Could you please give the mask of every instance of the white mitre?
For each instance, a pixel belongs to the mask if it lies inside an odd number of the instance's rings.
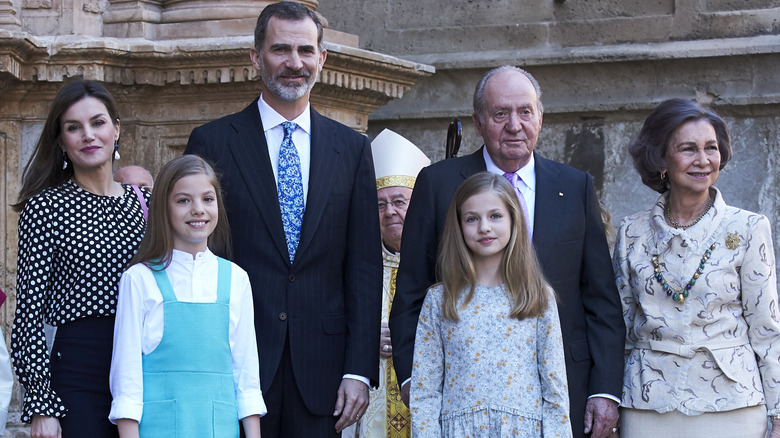
[[[371,143],[376,178],[377,190],[387,187],[397,186],[413,188],[417,176],[422,168],[430,165],[430,160],[419,148],[402,136],[388,129],[384,129]]]

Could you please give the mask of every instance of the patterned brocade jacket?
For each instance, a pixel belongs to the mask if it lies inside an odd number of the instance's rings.
[[[619,230],[613,260],[627,332],[622,406],[637,409],[654,410],[661,413],[677,410],[687,415],[724,411],[765,404],[769,415],[780,414],[780,319],[778,306],[776,269],[769,221],[765,216],[726,205],[718,189],[711,189],[716,193],[713,206],[698,223],[686,230],[672,228],[664,221],[664,209],[669,193],[660,196],[652,209],[624,218]],[[703,269],[684,302],[675,302],[664,290],[655,274],[652,259],[657,254],[661,274],[674,293],[683,290],[701,264]],[[713,245],[711,254],[705,262],[702,255]]]

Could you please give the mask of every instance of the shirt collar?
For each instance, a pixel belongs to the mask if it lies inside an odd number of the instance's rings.
[[[275,128],[287,120],[263,100],[262,93],[258,101],[258,108],[265,132]],[[291,121],[295,123],[300,128],[304,130],[307,134],[311,135],[311,126],[310,105],[308,102],[304,110],[301,114]]]
[[[172,262],[183,263],[190,263],[194,260],[198,260],[214,256],[212,252],[207,248],[205,251],[197,253],[194,258],[190,253],[181,250],[173,249],[171,256]]]
[[[535,160],[534,155],[532,152],[529,162],[524,166],[515,172],[522,180],[525,185],[530,189],[535,192],[536,181],[535,174]],[[487,151],[486,145],[483,149],[483,157],[486,164],[486,170],[491,173],[499,175],[503,175],[505,172],[498,167],[492,160]]]

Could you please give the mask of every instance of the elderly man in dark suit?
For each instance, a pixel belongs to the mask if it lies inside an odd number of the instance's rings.
[[[315,112],[309,105],[310,92],[327,56],[322,46],[322,26],[316,14],[297,2],[282,2],[268,5],[259,16],[251,58],[264,83],[262,94],[244,110],[194,129],[185,152],[197,154],[213,162],[222,175],[222,187],[234,245],[233,260],[249,273],[254,297],[255,324],[260,361],[261,382],[268,413],[261,421],[263,437],[315,437],[340,436],[341,430],[358,420],[367,408],[369,386],[377,383],[382,283],[382,267],[375,180],[370,145],[364,136]]]
[[[437,250],[448,206],[457,187],[469,176],[480,171],[502,174],[513,182],[525,211],[536,253],[546,277],[557,293],[565,352],[574,437],[589,435],[599,438],[609,436],[617,425],[619,397],[622,389],[624,325],[599,207],[591,175],[543,158],[534,151],[542,124],[541,90],[533,76],[518,68],[506,66],[489,71],[478,84],[474,98],[474,122],[485,143],[477,152],[464,157],[441,161],[422,170],[418,176],[405,221],[396,293],[390,318],[395,369],[407,400],[417,319],[427,288],[437,281],[435,269]]]

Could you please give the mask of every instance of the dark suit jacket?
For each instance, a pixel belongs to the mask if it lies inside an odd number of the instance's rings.
[[[274,176],[256,100],[243,111],[206,124],[193,130],[185,153],[196,154],[212,162],[219,173],[233,240],[233,260],[248,272],[253,291],[255,319],[262,390],[267,391],[276,374],[287,336],[294,375],[306,407],[315,415],[332,415],[343,373],[368,377],[374,386],[378,380],[379,335],[381,310],[382,266],[375,179],[370,147],[366,138],[347,127],[312,111],[310,178],[300,241],[294,262],[290,265]]]
[[[537,256],[547,279],[557,294],[564,343],[574,436],[582,436],[585,404],[590,394],[606,393],[619,397],[622,393],[623,357],[625,330],[620,302],[600,214],[600,209],[590,175],[566,165],[547,160],[535,153],[536,191],[533,242]],[[468,176],[486,169],[481,149],[468,156],[438,162],[422,170],[417,179],[405,220],[397,287],[389,322],[393,345],[395,369],[400,383],[410,377],[417,319],[428,287],[438,281],[435,268],[438,245],[448,207],[456,189]]]

